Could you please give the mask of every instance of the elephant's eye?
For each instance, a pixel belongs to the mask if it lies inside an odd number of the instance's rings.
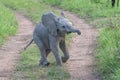
[[[65,28],[65,26],[62,26],[62,28]]]

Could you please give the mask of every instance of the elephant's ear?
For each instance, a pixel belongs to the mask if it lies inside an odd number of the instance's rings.
[[[57,34],[56,20],[57,16],[52,12],[49,12],[45,14],[42,16],[42,23],[48,30],[51,35],[56,36]]]

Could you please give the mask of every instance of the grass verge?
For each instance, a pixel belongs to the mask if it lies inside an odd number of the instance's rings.
[[[57,6],[65,10],[68,10],[73,12],[80,16],[80,17],[85,18],[85,19],[90,21],[93,20],[100,18],[107,18],[112,16],[116,17],[115,16],[117,17],[120,16],[119,12],[120,13],[119,9],[118,11],[119,7],[111,8],[110,4],[111,6],[111,4],[110,0],[101,0],[97,2],[95,1],[97,0],[83,0],[85,1],[81,0],[68,0],[70,1],[66,0],[38,0],[40,1],[44,1],[42,2],[49,4],[47,5]]]
[[[98,51],[98,55],[97,55],[99,62],[98,60],[98,64],[100,71],[101,72],[102,72],[104,76],[104,80],[118,80],[120,79],[120,75],[119,71],[120,67],[120,54],[119,56],[120,52],[120,35],[119,37],[120,33],[120,24],[118,23],[120,19],[116,18],[118,19],[111,19],[111,20],[109,23],[107,20],[106,24],[111,24],[109,25],[111,26],[107,27],[101,31],[99,39],[99,43],[98,47],[99,47]]]
[[[2,4],[1,2],[0,4],[0,47],[2,45],[9,36],[15,35],[17,30],[18,26],[16,19],[13,12],[9,9],[7,8],[3,5]]]
[[[26,16],[27,16],[35,23],[39,22],[41,19],[42,14],[49,11],[52,11],[56,13],[58,12],[56,11],[42,3],[41,1],[37,0],[19,0],[21,1],[9,0],[10,1],[6,0],[0,0],[5,6],[10,8],[11,9],[15,10],[25,15]]]

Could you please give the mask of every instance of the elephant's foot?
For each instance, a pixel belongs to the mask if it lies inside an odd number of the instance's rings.
[[[61,58],[63,63],[68,62],[66,61],[70,58],[68,57],[64,57],[62,56]]]
[[[42,61],[41,63],[41,60],[39,65],[45,67],[45,66],[49,66],[50,63],[47,61]]]
[[[62,64],[60,63],[55,64],[58,66],[62,66]]]

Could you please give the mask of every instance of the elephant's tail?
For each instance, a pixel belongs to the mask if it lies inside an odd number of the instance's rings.
[[[30,45],[33,41],[33,38],[24,48],[25,51]]]

